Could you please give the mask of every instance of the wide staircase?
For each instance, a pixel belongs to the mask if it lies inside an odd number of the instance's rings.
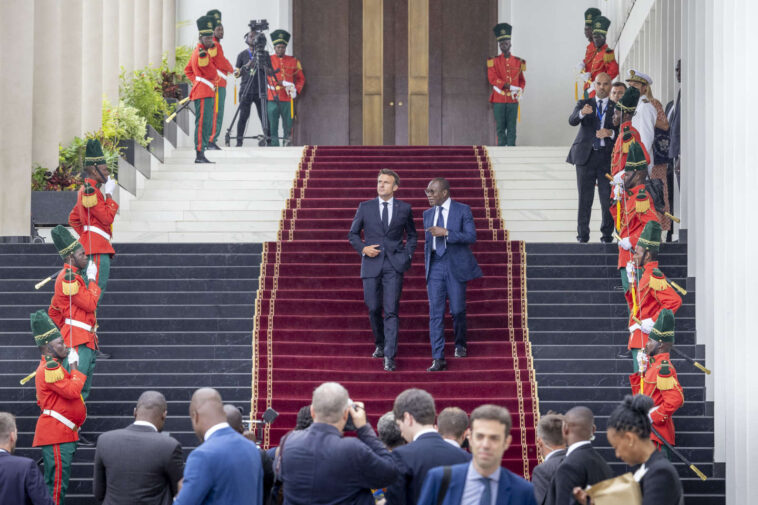
[[[92,441],[102,432],[127,426],[133,419],[133,410],[139,395],[148,388],[162,392],[168,400],[168,417],[165,429],[182,443],[186,456],[198,443],[188,416],[189,401],[194,390],[206,386],[217,388],[225,401],[244,408],[245,415],[250,411],[253,313],[258,280],[261,244],[119,244],[113,263],[110,281],[98,310],[99,336],[103,351],[112,354],[111,359],[97,361],[91,394],[87,402],[88,418],[81,431]],[[52,245],[0,245],[0,336],[4,344],[0,349],[0,409],[17,415],[19,434],[17,454],[38,459],[42,452],[31,447],[36,421],[39,415],[33,381],[21,387],[18,380],[33,371],[39,362],[39,354],[30,331],[29,313],[49,305],[53,287],[52,281],[38,291],[33,290],[35,284],[60,268],[61,260]],[[67,504],[91,504],[94,447],[80,446],[74,460]]]
[[[621,282],[616,266],[618,250],[617,245],[562,243],[527,243],[527,277],[529,317],[529,332],[539,388],[541,415],[550,410],[563,413],[575,405],[585,405],[595,412],[598,432],[595,444],[617,473],[629,471],[628,467],[617,459],[605,436],[606,421],[612,410],[630,390],[628,375],[632,372],[631,359],[617,359],[616,354],[626,349],[628,334],[626,329],[628,309],[621,288]],[[705,401],[705,375],[686,361],[673,356],[673,362],[684,390],[685,404],[674,414],[677,448],[709,478],[704,482],[679,460],[673,460],[683,482],[687,505],[715,505],[725,503],[724,468],[713,463],[714,430],[712,404]],[[695,291],[690,289],[676,315],[676,348],[704,364],[704,348],[695,344]],[[660,267],[669,278],[681,286],[686,286],[686,244],[662,244],[659,260]]]

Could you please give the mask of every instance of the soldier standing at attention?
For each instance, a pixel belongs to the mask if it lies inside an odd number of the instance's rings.
[[[606,42],[606,37],[608,29],[611,23],[609,19],[603,16],[599,16],[593,19],[592,37],[596,50],[595,54],[586,70],[590,75],[590,80],[585,83],[585,93],[588,93],[588,97],[594,97],[594,90],[591,85],[599,73],[603,72],[609,75],[611,81],[619,75],[619,67],[615,57],[614,50],[610,49]]]
[[[601,15],[601,11],[596,8],[588,8],[584,14],[584,18],[585,22],[584,27],[584,34],[588,41],[584,57],[579,63],[577,67],[585,83],[584,89],[586,90],[592,83],[589,70],[592,61],[597,51],[597,48],[594,43],[592,30],[593,28],[593,20]],[[589,98],[588,94],[585,91],[584,98]]]
[[[282,119],[283,146],[291,144],[291,132],[294,115],[293,104],[294,100],[301,91],[305,83],[305,79],[301,64],[296,57],[284,55],[291,36],[287,31],[279,29],[272,32],[271,37],[275,53],[270,57],[275,76],[268,76],[268,103],[267,108],[269,128],[271,139],[271,146],[279,146],[279,119]]]
[[[190,98],[193,102],[195,107],[195,130],[194,139],[196,154],[195,163],[213,163],[205,157],[204,152],[208,147],[214,120],[214,103],[216,87],[215,83],[218,76],[217,69],[208,51],[214,47],[213,37],[214,19],[208,16],[201,16],[196,22],[199,33],[199,40],[184,70],[185,74],[192,83]]]
[[[501,53],[498,57],[487,59],[488,80],[493,89],[489,100],[493,105],[493,109],[496,126],[497,146],[514,146],[516,141],[516,129],[519,107],[519,102],[525,86],[524,72],[526,68],[526,61],[511,54],[511,38],[512,26],[506,23],[500,23],[493,28]]]
[[[220,41],[224,36],[224,28],[221,22],[221,12],[216,9],[208,11],[206,15],[214,20],[213,38],[214,46],[207,51],[216,67],[217,74],[216,85],[216,95],[214,105],[214,119],[208,145],[210,149],[217,150],[221,149],[217,144],[217,140],[220,134],[222,127],[226,94],[227,76],[233,73],[234,69],[231,64],[225,57]]]

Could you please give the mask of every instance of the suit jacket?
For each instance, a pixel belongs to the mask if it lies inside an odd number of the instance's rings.
[[[545,503],[549,505],[572,505],[576,503],[573,497],[573,488],[577,486],[582,488],[613,477],[613,473],[605,460],[589,443],[575,448],[557,468],[547,495]]]
[[[361,270],[361,278],[378,277],[381,272],[385,254],[397,272],[403,273],[410,268],[411,260],[417,244],[417,234],[410,204],[397,199],[393,199],[393,210],[389,228],[386,233],[382,224],[379,197],[359,204],[348,235],[349,242],[362,257]],[[361,255],[364,246],[380,244],[380,254],[373,258]],[[364,234],[364,241],[360,235],[362,229]],[[406,236],[404,244],[404,231]]]
[[[596,131],[600,128],[599,121],[597,114],[597,101],[593,98],[579,100],[569,118],[569,125],[574,126],[581,125],[565,162],[575,165],[582,165],[586,164],[593,150],[593,143],[596,137]],[[615,102],[608,99],[607,104],[606,111],[604,115],[602,128],[610,129],[615,132],[613,139],[605,138],[605,145],[599,152],[610,159],[613,149],[614,141],[618,134],[618,126],[614,126],[612,121]],[[588,102],[593,108],[593,112],[581,118],[578,116],[581,110]]]
[[[535,467],[532,473],[532,483],[534,487],[534,492],[537,505],[543,505],[554,474],[558,467],[565,459],[566,449],[560,449],[553,451],[548,459]]]
[[[506,469],[501,468],[497,491],[496,505],[535,505],[533,486],[529,482]],[[462,499],[468,470],[471,463],[452,465],[450,483],[444,499],[441,505],[459,505]],[[417,505],[436,505],[443,474],[444,467],[437,467],[430,470],[426,477]]]
[[[263,471],[260,453],[256,445],[228,426],[212,434],[210,438],[191,452],[186,463],[183,486],[173,505],[203,504],[207,505],[250,504],[263,504]]]
[[[448,233],[445,253],[449,259],[448,266],[454,278],[460,282],[466,282],[481,277],[483,273],[468,245],[476,242],[476,229],[470,206],[451,199],[446,226]],[[432,245],[433,236],[429,232],[425,232],[425,241],[424,248],[426,275],[427,282],[429,275],[431,254],[433,254]],[[424,230],[434,226],[435,208],[433,207],[424,211],[423,216]]]
[[[371,426],[367,424],[356,431],[356,437],[345,437],[333,426],[323,423],[313,423],[308,429],[292,432],[280,447],[280,469],[284,492],[284,504],[301,505],[341,504],[374,505],[374,499],[370,489],[383,488],[397,479],[397,471],[389,451],[377,437]]]
[[[400,476],[386,491],[387,503],[394,505],[412,505],[416,503],[420,495],[423,483],[428,471],[433,468],[442,465],[455,465],[461,463],[468,463],[471,459],[471,454],[446,442],[437,432],[422,434],[418,439],[409,444],[393,449],[392,456],[398,468]]]
[[[645,464],[647,471],[639,482],[642,494],[642,505],[657,505],[662,504],[679,505],[683,504],[683,488],[678,474],[672,463],[659,451],[655,451]]]
[[[53,505],[53,501],[49,493],[40,470],[32,459],[12,455],[6,452],[0,452],[0,496],[3,504],[13,505],[17,504],[22,505],[28,504],[39,505]]]
[[[166,505],[171,504],[177,492],[177,483],[181,479],[184,465],[181,445],[176,439],[154,431],[151,427],[132,424],[125,428],[107,432],[98,437],[94,465],[94,475],[93,486],[95,498],[107,505],[127,505],[136,503],[145,504]]]

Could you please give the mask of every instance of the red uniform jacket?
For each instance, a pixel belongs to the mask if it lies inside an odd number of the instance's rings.
[[[618,269],[625,268],[628,262],[632,260],[633,254],[633,250],[636,246],[639,238],[647,222],[652,221],[658,221],[651,196],[647,195],[647,205],[638,203],[637,197],[641,190],[645,189],[644,184],[635,187],[630,190],[625,190],[625,195],[626,207],[624,208],[624,200],[621,201],[620,221],[621,227],[618,233],[621,238],[628,237],[632,245],[632,249],[627,251],[619,246]],[[612,205],[609,210],[615,222],[617,209],[616,205]]]
[[[648,166],[650,163],[650,156],[641,140],[638,130],[632,126],[631,121],[620,124],[619,132],[620,132],[615,141],[611,162],[611,174],[615,176],[619,172],[624,170],[628,153],[624,151],[624,143],[623,136],[624,128],[627,127],[631,133],[635,142],[643,149]]]
[[[84,184],[79,190],[76,203],[69,216],[69,223],[79,236],[79,241],[84,248],[87,255],[98,254],[109,254],[113,256],[115,252],[111,244],[112,232],[112,225],[119,207],[118,203],[111,198],[106,199],[98,188],[95,180],[89,178],[84,180],[95,188],[96,203],[89,207],[89,197],[84,198]]]
[[[48,310],[48,315],[59,328],[66,345],[73,348],[83,343],[95,351],[97,342],[97,337],[95,332],[96,320],[96,310],[101,291],[95,280],[91,280],[88,286],[82,277],[78,274],[74,268],[67,264],[57,277],[55,285],[55,291]],[[75,274],[75,283],[67,282],[64,278],[69,270]],[[90,326],[92,331],[76,326],[77,322]],[[74,323],[68,324],[65,319],[70,319]]]
[[[648,318],[657,320],[661,310],[665,308],[675,313],[682,304],[681,298],[674,289],[668,283],[663,273],[658,269],[658,261],[651,261],[645,264],[644,271],[636,291],[638,309],[636,314],[631,315],[629,321],[630,334],[628,348],[644,348],[648,339],[648,335],[643,333],[632,317],[636,317],[641,321]],[[629,307],[633,306],[632,293],[631,289],[625,294]]]
[[[668,352],[651,357],[644,379],[638,374],[630,374],[630,381],[633,394],[639,394],[642,386],[642,394],[652,397],[656,409],[650,413],[653,426],[669,444],[675,445],[675,431],[672,416],[684,403],[684,397],[682,388],[678,380],[676,371],[670,361]],[[652,433],[650,438],[660,446],[662,442]]]
[[[233,73],[234,69],[229,61],[225,58],[222,46],[218,40],[214,36],[215,47],[208,50],[208,54],[210,55],[212,61],[216,68],[217,73],[216,86],[224,88],[227,86],[227,82],[226,75]]]
[[[585,71],[590,73],[591,77],[590,81],[585,83],[584,89],[587,90],[598,74],[602,72],[607,73],[612,81],[619,73],[619,67],[615,57],[614,51],[605,44],[600,48],[598,49],[592,58],[589,65],[586,66]],[[594,96],[594,90],[590,94],[590,96]]]
[[[590,70],[591,63],[597,51],[597,49],[594,42],[589,42],[587,47],[583,61],[585,65],[585,72],[589,72]]]
[[[490,103],[515,103],[519,101],[511,94],[510,87],[512,85],[525,89],[525,78],[523,73],[526,69],[526,63],[521,59],[512,55],[507,58],[502,54],[496,57],[487,59],[487,66],[488,80],[490,85],[498,88],[504,93],[499,93],[493,89],[489,99]]]
[[[78,371],[68,372],[60,364],[54,371],[63,377],[57,380],[45,378],[51,371],[46,368],[46,361],[43,357],[37,369],[35,379],[37,395],[37,402],[41,410],[53,410],[75,424],[77,429],[73,430],[55,418],[42,412],[37,422],[33,443],[33,447],[79,441],[78,428],[84,423],[87,414],[85,405],[81,395],[81,391],[87,378],[84,374]]]
[[[190,95],[190,100],[213,97],[215,96],[215,83],[218,77],[217,69],[213,61],[211,56],[201,43],[198,43],[195,48],[184,70],[185,74],[192,83],[192,87]]]
[[[268,100],[275,100],[277,95],[280,102],[290,102],[290,97],[282,83],[286,81],[294,84],[299,95],[305,83],[305,79],[301,64],[297,58],[286,55],[280,58],[273,53],[270,57],[273,69],[274,69],[276,78],[269,76],[268,89]]]

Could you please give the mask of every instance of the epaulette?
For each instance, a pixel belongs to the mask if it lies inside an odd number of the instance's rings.
[[[650,204],[647,193],[644,188],[641,188],[638,193],[635,202],[635,208],[636,212],[641,214],[646,212],[650,209]]]
[[[656,385],[659,390],[667,390],[674,389],[676,384],[676,380],[673,374],[673,368],[668,360],[662,360],[658,372],[657,381]]]
[[[87,182],[85,182],[83,187],[82,200],[82,205],[86,208],[91,208],[97,204],[97,199],[96,188]]]
[[[46,357],[45,374],[45,383],[54,383],[65,378],[62,365],[53,358],[48,356]]]
[[[198,65],[202,67],[206,66],[209,64],[210,58],[208,57],[208,53],[205,51],[199,51],[198,56]]]
[[[526,70],[526,61],[524,59],[520,58],[521,64],[521,72],[527,71]]]
[[[657,269],[653,269],[652,273],[649,280],[649,287],[655,291],[662,291],[669,287],[668,283],[665,276],[661,270]]]
[[[494,58],[488,58],[487,61],[487,67],[490,68],[494,66]]]
[[[213,47],[209,48],[207,52],[211,57],[215,57],[217,55],[218,51],[216,47],[214,45]]]
[[[64,275],[61,286],[63,294],[67,296],[72,296],[77,294],[79,289],[79,285],[76,274],[71,270],[67,270]]]
[[[615,54],[613,50],[609,48],[607,48],[605,54],[603,55],[603,59],[606,64],[615,60]]]
[[[297,68],[298,70],[302,70],[301,62],[298,59],[297,61]]]
[[[623,125],[622,146],[622,153],[628,153],[630,144],[634,141],[634,137],[628,124]]]

